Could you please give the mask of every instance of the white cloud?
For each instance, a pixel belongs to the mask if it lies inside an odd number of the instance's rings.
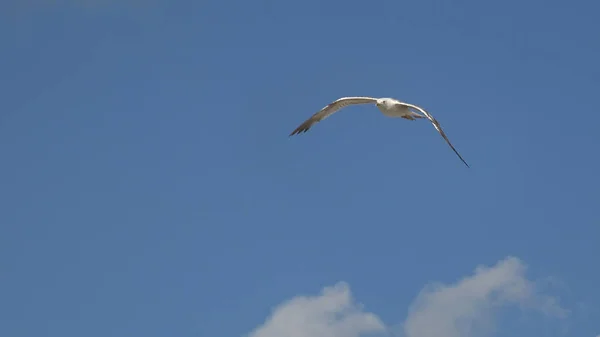
[[[250,333],[248,337],[357,337],[364,334],[381,332],[385,331],[385,326],[376,315],[363,311],[361,305],[354,302],[348,284],[341,282],[334,286],[324,288],[319,296],[298,296],[278,306],[264,324]]]
[[[495,315],[502,306],[515,305],[525,309],[534,309],[545,315],[555,317],[565,317],[567,311],[561,308],[554,297],[541,294],[535,282],[528,280],[525,276],[526,266],[516,257],[509,257],[490,267],[477,267],[474,273],[453,284],[447,285],[436,283],[425,287],[410,306],[407,319],[403,322],[401,336],[406,337],[465,337],[489,335],[493,332]],[[377,315],[362,310],[362,306],[354,301],[347,283],[341,282],[334,286],[324,288],[319,296],[298,296],[276,307],[266,321],[247,336],[252,337],[356,337],[378,333],[389,333],[390,331]]]
[[[493,328],[494,315],[501,306],[516,305],[523,308],[536,309],[547,315],[562,317],[566,316],[566,311],[559,306],[555,298],[539,293],[535,283],[527,279],[524,275],[526,267],[520,260],[514,257],[508,257],[490,268],[481,266],[477,268],[472,276],[466,277],[452,285],[433,284],[423,290],[412,304],[407,318],[404,324],[404,331],[405,337],[466,337],[485,334],[491,332]]]

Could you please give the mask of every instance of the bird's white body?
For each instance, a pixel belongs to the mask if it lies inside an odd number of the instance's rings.
[[[387,117],[395,117],[406,118],[411,119],[411,117],[416,117],[414,112],[413,112],[406,106],[401,104],[398,100],[391,98],[381,98],[376,100],[376,104],[377,108]]]

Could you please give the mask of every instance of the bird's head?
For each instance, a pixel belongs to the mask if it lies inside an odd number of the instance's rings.
[[[382,108],[388,108],[394,105],[394,100],[390,98],[380,98],[376,100],[376,106]]]

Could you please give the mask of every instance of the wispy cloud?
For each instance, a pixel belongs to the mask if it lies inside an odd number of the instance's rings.
[[[541,293],[536,284],[525,277],[526,266],[516,257],[508,257],[491,267],[480,266],[476,268],[474,273],[452,284],[433,283],[425,287],[410,306],[408,315],[402,325],[400,334],[404,337],[466,337],[491,335],[494,330],[494,318],[500,308],[513,305],[526,309],[533,309],[545,315],[560,318],[565,317],[568,312],[560,306],[554,297]],[[349,286],[343,281],[332,287],[325,287],[318,296],[298,296],[276,307],[264,323],[249,334],[249,337],[354,337],[378,333],[391,333],[391,329],[385,325],[377,315],[363,310],[362,306],[353,299]]]

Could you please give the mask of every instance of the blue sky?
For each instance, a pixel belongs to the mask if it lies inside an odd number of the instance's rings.
[[[374,318],[341,328],[319,320],[324,337],[383,333],[381,327],[413,326],[424,316],[433,326],[457,330],[457,318],[484,325],[495,319],[494,336],[595,336],[600,333],[599,203],[600,169],[597,96],[600,86],[599,3],[592,1],[372,1],[244,1],[69,1],[11,1],[0,3],[0,90],[3,94],[0,106],[0,336],[39,336],[234,336],[275,337],[271,331],[295,337],[309,337],[301,323],[287,325],[283,314],[273,319],[284,332],[267,326],[275,307],[299,296],[315,296],[330,304],[326,289],[336,288],[349,306],[349,292]],[[299,137],[287,137],[297,125],[337,97],[357,95],[393,97],[422,106],[435,116],[471,168],[465,167],[428,122],[388,119],[371,106],[348,107]],[[502,310],[484,319],[469,316],[469,303],[489,304],[488,293],[503,293]],[[421,307],[417,295],[434,281],[445,285],[432,294]],[[295,317],[322,317],[322,306],[303,306]],[[404,329],[393,333],[410,337],[433,337],[430,331]],[[557,316],[545,310],[551,301],[566,314]],[[492,272],[476,274],[476,266],[487,266]],[[467,303],[464,311],[454,310],[456,303]],[[447,291],[452,302],[438,300]]]

